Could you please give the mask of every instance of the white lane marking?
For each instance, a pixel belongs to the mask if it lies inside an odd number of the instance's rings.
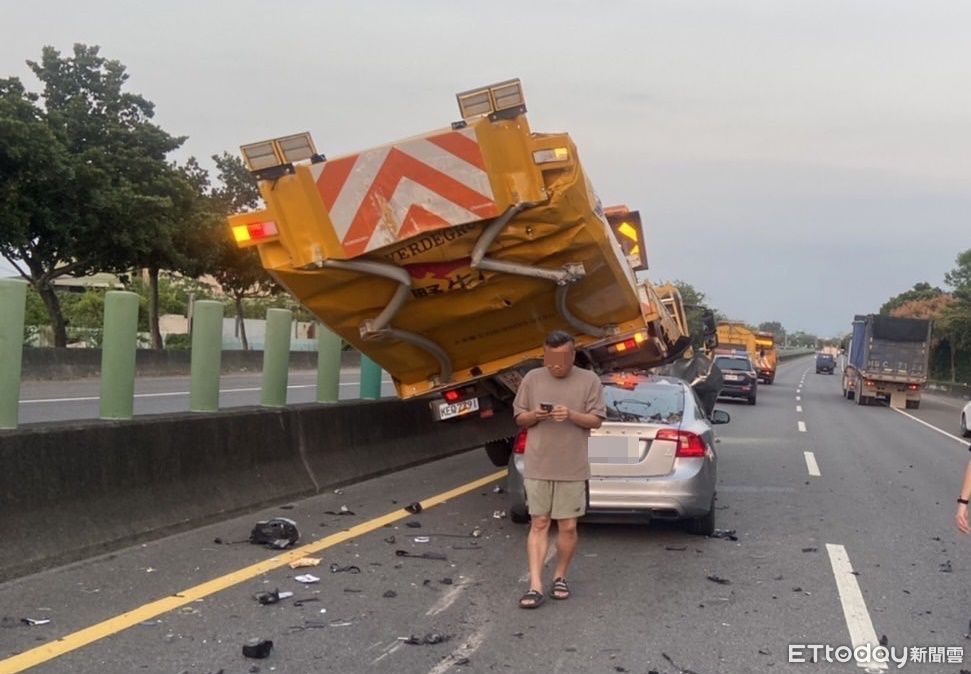
[[[457,661],[463,658],[467,658],[478,650],[484,642],[486,637],[486,632],[484,628],[480,628],[477,632],[470,637],[463,645],[444,658],[440,663],[430,670],[428,674],[442,674],[450,670]]]
[[[801,396],[797,395],[795,399],[797,400],[795,401],[801,401]]]
[[[899,409],[890,407],[890,409],[907,417],[931,429],[956,441],[962,444],[969,443],[968,439],[963,439],[957,436],[951,434],[935,426]]]
[[[470,583],[464,582],[453,586],[448,592],[441,596],[437,602],[426,612],[426,616],[435,616],[445,611],[457,600],[459,596]]]
[[[829,555],[852,645],[855,648],[868,643],[874,649],[879,642],[853,569],[844,546],[827,543],[826,547]],[[887,662],[857,662],[857,665],[870,671],[883,671],[887,669]]]
[[[803,411],[801,404],[796,406],[796,411],[800,413]]]
[[[798,430],[801,432],[807,432],[807,430],[806,425],[804,421],[798,421]]]
[[[556,548],[555,543],[550,542],[548,550],[543,566],[545,567],[549,564],[556,552]],[[520,583],[529,582],[530,578],[529,574],[529,570],[527,568],[527,572],[520,577],[519,581]]]
[[[373,666],[399,649],[404,643],[400,640],[396,640],[387,646],[382,654],[373,660],[372,659],[371,665]]]
[[[87,402],[100,400],[100,396],[83,396],[81,397],[53,398],[20,400],[18,404],[66,403],[71,402]],[[135,399],[148,398],[190,396],[190,391],[177,391],[175,392],[143,393],[133,394]],[[246,387],[244,388],[220,389],[219,394],[260,392],[262,387]],[[291,390],[316,388],[316,384],[306,384],[302,385],[289,385],[286,389]],[[359,381],[340,383],[341,387],[360,385]],[[382,384],[391,384],[391,380],[382,380]]]
[[[820,477],[821,475],[814,453],[810,451],[805,451],[804,454],[808,472],[810,476],[816,477]]]

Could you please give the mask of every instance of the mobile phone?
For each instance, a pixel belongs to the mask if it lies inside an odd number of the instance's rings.
[[[552,412],[554,405],[553,403],[547,402],[541,402],[540,407],[543,411],[548,412]]]

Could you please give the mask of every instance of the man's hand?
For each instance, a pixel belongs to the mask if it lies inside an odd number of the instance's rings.
[[[566,406],[560,405],[555,405],[551,413],[553,419],[558,422],[562,422],[568,420],[570,417],[570,410]]]
[[[967,504],[958,504],[955,519],[958,528],[962,533],[967,534],[971,533],[971,523],[969,523],[968,506]]]
[[[534,414],[537,422],[546,420],[550,418],[552,414],[551,412],[547,411],[541,407],[536,408],[538,409],[533,410],[533,416]]]

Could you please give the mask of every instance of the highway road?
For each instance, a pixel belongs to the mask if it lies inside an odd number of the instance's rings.
[[[882,407],[860,407],[840,397],[838,376],[814,375],[808,358],[782,364],[775,385],[762,387],[757,407],[726,401],[718,405],[732,414],[732,423],[719,427],[718,527],[736,530],[737,539],[692,537],[672,525],[581,525],[579,550],[570,579],[574,597],[525,612],[515,604],[525,587],[524,527],[493,515],[505,509],[505,495],[492,491],[504,478],[477,450],[246,516],[0,585],[0,672],[32,671],[62,674],[117,672],[395,672],[636,672],[693,673],[914,671],[955,674],[969,667],[968,647],[971,540],[959,537],[951,519],[969,446],[958,438],[947,400],[928,397],[920,410],[901,413]],[[942,662],[885,667],[827,663],[822,649],[815,664],[788,663],[790,645],[844,646],[882,638],[895,649],[915,648],[914,656]],[[305,549],[281,554],[243,543],[254,521],[271,516],[289,516],[299,524]],[[274,641],[267,660],[244,660],[240,645],[252,636]],[[294,571],[285,565],[290,557],[309,553],[324,559],[320,567]],[[256,603],[253,594],[278,588],[295,596],[268,607]],[[436,645],[410,645],[403,639],[433,633],[449,637]],[[395,551],[441,553],[447,560],[395,556]],[[293,577],[309,570],[321,580],[305,586]],[[400,507],[418,499],[427,507],[413,516]],[[25,626],[20,618],[51,620],[44,625]],[[334,515],[344,505],[354,514]]]
[[[19,423],[24,424],[98,418],[100,381],[96,378],[53,381],[26,381],[21,384],[19,411]],[[190,378],[181,377],[151,377],[137,378],[135,384],[134,415],[184,412],[189,410]],[[261,373],[222,374],[220,386],[220,408],[257,405],[260,401]],[[290,372],[288,388],[288,404],[314,402],[316,394],[316,371],[299,370]],[[359,368],[342,368],[339,393],[341,401],[358,398],[360,391]],[[394,388],[387,374],[383,373],[382,396],[395,396]]]

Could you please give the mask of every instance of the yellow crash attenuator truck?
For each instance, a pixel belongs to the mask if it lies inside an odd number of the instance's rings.
[[[322,322],[390,374],[400,398],[428,396],[434,417],[443,420],[475,414],[487,416],[506,409],[525,371],[541,363],[543,340],[551,330],[566,330],[576,337],[580,363],[601,371],[622,367],[648,367],[673,360],[689,342],[648,281],[639,282],[580,163],[576,146],[566,133],[542,134],[530,131],[520,81],[512,80],[458,94],[462,119],[445,128],[353,154],[324,158],[306,133],[243,146],[244,161],[258,180],[265,209],[230,217],[232,233],[240,246],[257,246],[264,268]]]

